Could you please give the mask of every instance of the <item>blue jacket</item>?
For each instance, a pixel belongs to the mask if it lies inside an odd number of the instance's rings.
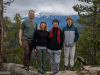
[[[67,47],[70,47],[75,46],[75,42],[78,40],[79,36],[78,32],[77,27],[72,24],[69,28],[69,26],[65,26],[63,29],[64,37],[64,42]]]

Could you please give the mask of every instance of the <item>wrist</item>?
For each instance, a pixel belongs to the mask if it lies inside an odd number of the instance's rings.
[[[21,40],[18,41],[21,42]]]

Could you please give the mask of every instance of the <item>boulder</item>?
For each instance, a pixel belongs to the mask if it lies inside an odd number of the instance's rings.
[[[23,65],[11,63],[4,63],[3,65],[3,69],[4,71],[2,72],[9,72],[10,74],[11,75],[38,75],[36,72],[36,70],[32,71],[32,70],[27,71],[22,68],[23,66]],[[31,70],[31,67],[30,68]]]

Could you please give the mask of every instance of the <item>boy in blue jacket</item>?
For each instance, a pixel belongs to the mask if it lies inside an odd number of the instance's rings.
[[[72,16],[71,18],[70,16],[66,18],[67,24],[63,29],[64,37],[64,50],[65,60],[63,61],[65,61],[64,65],[64,69],[62,70],[68,70],[69,54],[70,54],[70,68],[71,66],[70,70],[73,71],[74,71],[74,62],[75,48],[75,42],[78,40],[79,36],[78,32],[77,27],[73,25],[73,21]]]

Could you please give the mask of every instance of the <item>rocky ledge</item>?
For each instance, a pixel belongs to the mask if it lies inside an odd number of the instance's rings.
[[[1,72],[0,70],[0,75],[4,75],[3,74],[6,73],[5,75],[40,75],[38,74],[37,74],[37,70],[36,70],[31,67],[28,68],[31,70],[27,71],[22,68],[24,66],[20,64],[8,63],[4,63],[3,66],[3,71]],[[70,71],[68,70],[64,71],[60,71],[55,75],[100,75],[100,67],[98,66],[93,67],[95,66],[82,66],[84,67],[79,70],[75,71]],[[52,75],[51,72],[47,72],[46,75]]]

